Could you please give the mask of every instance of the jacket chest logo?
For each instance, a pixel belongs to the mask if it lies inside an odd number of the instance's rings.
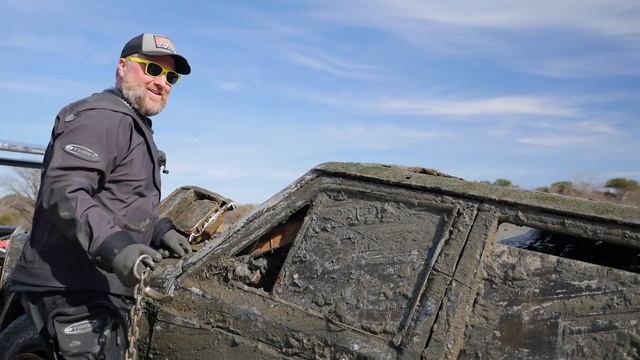
[[[99,162],[100,159],[98,154],[92,150],[86,147],[80,145],[74,144],[68,144],[63,147],[65,152],[69,153],[71,155],[80,159],[92,162]]]
[[[100,329],[102,326],[101,321],[97,320],[85,320],[78,322],[68,326],[63,330],[64,334],[69,335],[81,334],[85,333],[92,332],[96,329]]]

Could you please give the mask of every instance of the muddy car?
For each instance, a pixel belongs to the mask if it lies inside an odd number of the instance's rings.
[[[152,286],[170,297],[163,302],[148,300],[139,345],[140,358],[159,359],[468,359],[609,359],[640,358],[640,208],[624,206],[470,182],[427,169],[348,163],[328,163],[316,167],[257,208],[252,214],[220,235],[201,244],[201,248],[185,260],[166,262],[155,271]],[[172,215],[189,218],[191,211],[181,210]]]

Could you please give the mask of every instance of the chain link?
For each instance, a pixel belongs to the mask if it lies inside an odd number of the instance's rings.
[[[146,292],[144,290],[146,286],[145,282],[147,277],[149,274],[149,269],[144,269],[139,276],[139,283],[134,286],[134,304],[130,310],[130,323],[127,336],[128,340],[128,347],[125,354],[125,360],[137,360],[137,341],[140,335],[140,330],[138,324],[139,319],[142,317],[142,302]]]

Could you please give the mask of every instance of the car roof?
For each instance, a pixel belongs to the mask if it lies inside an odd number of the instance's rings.
[[[314,167],[311,172],[334,176],[345,177],[387,184],[425,190],[460,197],[510,205],[524,205],[534,207],[544,211],[589,218],[595,218],[629,224],[640,225],[640,207],[629,206],[600,201],[571,197],[555,194],[525,190],[517,188],[499,186],[477,182],[467,181],[444,174],[437,170],[391,165],[338,162],[327,162]]]

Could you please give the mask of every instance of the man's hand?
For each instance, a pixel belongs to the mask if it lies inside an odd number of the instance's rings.
[[[145,266],[153,270],[158,262],[162,261],[162,255],[150,247],[142,244],[133,244],[126,247],[119,252],[114,259],[112,265],[113,271],[124,285],[128,287],[133,287],[138,281],[134,274],[134,266],[139,258],[143,255],[149,255],[153,260],[143,259],[142,266]],[[144,269],[139,267],[138,274]]]
[[[183,236],[175,230],[168,230],[160,239],[159,243],[159,247],[163,249],[180,258],[182,258],[185,254],[193,252],[187,238]]]

